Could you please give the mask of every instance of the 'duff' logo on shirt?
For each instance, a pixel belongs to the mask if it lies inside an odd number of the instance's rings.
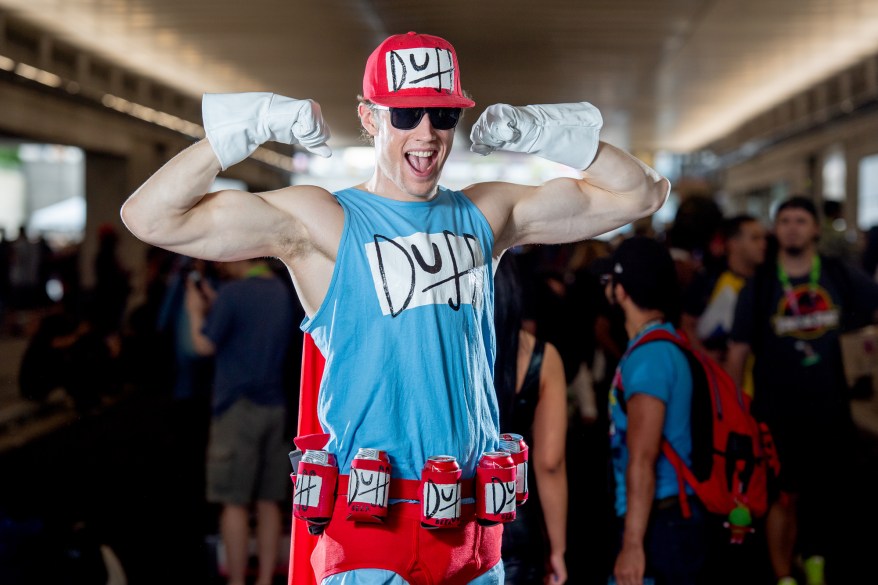
[[[408,309],[431,304],[445,304],[456,311],[466,304],[477,306],[484,289],[487,269],[479,240],[472,234],[457,235],[447,230],[439,233],[418,233],[404,237],[390,238],[377,233],[365,247],[376,293],[383,314],[395,317]]]

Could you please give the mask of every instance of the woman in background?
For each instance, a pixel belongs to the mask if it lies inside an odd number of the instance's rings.
[[[495,322],[497,338],[497,354],[495,370],[495,383],[500,411],[500,431],[521,434],[529,446],[528,484],[530,492],[528,501],[517,509],[517,520],[504,526],[502,552],[507,585],[542,583],[560,585],[567,581],[567,569],[565,560],[568,502],[568,491],[565,453],[567,428],[566,381],[561,357],[555,347],[536,338],[522,328],[522,298],[515,258],[508,252],[500,263],[495,276]]]

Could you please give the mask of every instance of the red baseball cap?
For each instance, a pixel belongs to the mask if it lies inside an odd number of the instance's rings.
[[[448,107],[471,108],[476,103],[464,96],[461,89],[457,55],[451,44],[440,37],[409,32],[405,34],[391,36],[381,43],[368,58],[363,81],[363,97],[376,104],[388,107]]]

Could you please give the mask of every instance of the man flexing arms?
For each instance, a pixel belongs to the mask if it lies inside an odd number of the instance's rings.
[[[317,410],[341,474],[347,474],[359,447],[386,451],[397,486],[416,485],[428,456],[453,455],[459,462],[465,482],[473,478],[481,454],[499,448],[498,411],[492,382],[494,353],[492,262],[512,246],[535,243],[557,244],[588,239],[655,212],[668,197],[669,182],[636,158],[598,139],[602,121],[599,111],[587,102],[516,107],[503,104],[489,106],[471,129],[472,150],[484,155],[496,150],[530,153],[583,171],[580,179],[560,178],[535,187],[490,181],[455,192],[438,185],[462,109],[476,105],[462,92],[457,55],[449,42],[434,36],[411,33],[389,37],[368,58],[358,112],[363,128],[374,141],[377,167],[365,183],[334,193],[312,186],[296,186],[262,194],[227,190],[207,194],[217,173],[248,157],[262,143],[271,140],[300,145],[317,155],[328,156],[329,131],[315,102],[259,93],[204,95],[203,115],[207,138],[178,154],[150,178],[122,206],[124,223],[141,240],[182,254],[217,261],[269,256],[286,263],[307,316],[302,325],[326,359]],[[503,583],[499,525],[484,527],[474,521],[471,500],[463,499],[460,527],[431,530],[420,528],[418,503],[408,494],[393,500],[384,525],[346,521],[344,497],[337,498],[336,512],[320,537],[311,562],[322,583]]]

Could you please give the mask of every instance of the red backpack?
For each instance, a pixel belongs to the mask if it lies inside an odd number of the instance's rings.
[[[769,504],[769,482],[779,473],[779,465],[768,426],[754,419],[750,411],[750,398],[739,390],[731,378],[715,360],[692,347],[681,333],[674,334],[665,329],[652,329],[628,349],[628,353],[646,343],[659,340],[671,341],[680,348],[689,361],[693,384],[691,416],[692,442],[691,465],[687,466],[666,439],[662,439],[662,451],[675,468],[680,484],[680,502],[684,517],[689,517],[691,513],[685,488],[687,483],[710,513],[727,516],[737,509],[746,508],[750,517],[759,518],[766,514]],[[737,525],[734,515],[729,518],[732,525]],[[624,392],[619,381],[619,391]]]

